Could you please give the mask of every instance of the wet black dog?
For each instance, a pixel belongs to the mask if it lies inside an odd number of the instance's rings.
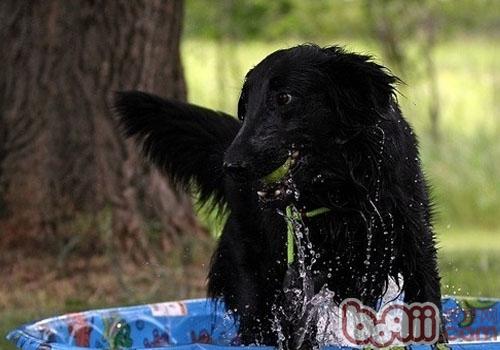
[[[288,254],[286,219],[279,213],[292,204],[301,212],[315,253],[306,255],[306,264],[316,259],[311,272],[315,294],[326,284],[338,301],[351,296],[373,306],[386,290],[390,277],[397,282],[400,276],[406,302],[431,302],[441,307],[439,278],[431,219],[431,205],[419,158],[416,138],[401,113],[395,95],[396,78],[369,57],[347,52],[339,47],[320,48],[314,45],[303,45],[272,53],[247,74],[238,105],[238,120],[222,113],[176,101],[165,100],[142,92],[124,92],[117,95],[116,108],[128,135],[142,142],[144,153],[177,184],[186,187],[194,185],[205,201],[211,199],[229,210],[229,216],[211,265],[208,287],[210,297],[222,297],[228,307],[237,313],[241,326],[241,339],[244,344],[258,343],[277,344],[277,338],[272,321],[273,309],[287,303],[283,290],[285,277],[299,262]],[[285,335],[293,334],[300,325],[291,323],[284,330]],[[305,215],[313,211],[319,215]]]

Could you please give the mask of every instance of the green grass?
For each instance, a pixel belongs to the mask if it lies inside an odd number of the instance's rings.
[[[15,346],[8,342],[5,338],[8,332],[22,324],[29,322],[30,320],[39,319],[39,314],[32,313],[24,311],[11,310],[7,310],[0,313],[0,349],[5,350],[14,350]]]
[[[447,228],[438,229],[438,238],[440,242],[439,260],[440,270],[442,278],[442,293],[449,295],[484,296],[487,297],[500,297],[500,232],[474,229],[459,229],[451,227]]]

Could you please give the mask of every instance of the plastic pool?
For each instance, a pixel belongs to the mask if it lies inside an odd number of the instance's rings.
[[[213,304],[203,299],[199,299],[119,308],[97,310],[63,315],[43,320],[19,327],[8,334],[7,338],[20,349],[29,350],[140,349],[150,348],[176,350],[199,349],[224,350],[232,349],[238,345],[237,328],[232,318],[222,313],[221,307],[214,310]],[[468,350],[477,349],[500,349],[500,300],[468,298],[443,298],[443,307],[447,320],[447,326],[450,342],[443,348]],[[430,346],[414,345],[411,349],[430,349]],[[332,346],[325,349],[350,349]],[[250,349],[274,349],[261,346]]]

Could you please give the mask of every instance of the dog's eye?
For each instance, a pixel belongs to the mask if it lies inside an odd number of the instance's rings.
[[[290,103],[292,99],[292,97],[290,94],[286,93],[278,93],[276,97],[276,101],[278,105],[285,105]]]

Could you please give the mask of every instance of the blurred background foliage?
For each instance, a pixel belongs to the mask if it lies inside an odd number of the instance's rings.
[[[277,0],[273,1],[259,0],[248,1],[242,0],[224,0],[211,2],[209,7],[205,0],[187,0],[184,33],[185,38],[201,38],[207,40],[214,40],[225,38],[244,40],[274,41],[292,38],[306,40],[330,40],[334,38],[369,38],[373,35],[372,10],[392,21],[389,25],[395,25],[401,30],[399,34],[403,36],[413,35],[418,17],[424,12],[436,17],[440,22],[441,34],[447,36],[462,34],[469,35],[498,32],[500,4],[497,0],[319,0],[312,1],[292,0]]]

